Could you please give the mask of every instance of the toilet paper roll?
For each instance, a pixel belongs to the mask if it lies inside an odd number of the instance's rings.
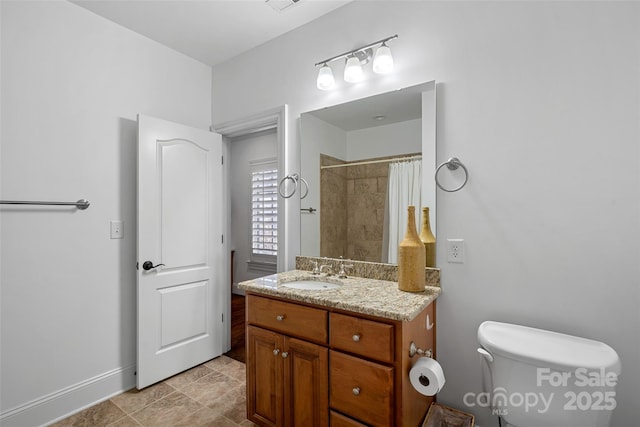
[[[445,377],[441,365],[434,359],[426,357],[421,357],[411,368],[409,373],[410,381],[415,390],[424,395],[429,396],[433,396],[441,390],[445,383]]]

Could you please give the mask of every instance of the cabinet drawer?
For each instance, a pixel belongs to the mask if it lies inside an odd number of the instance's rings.
[[[367,427],[366,425],[358,422],[350,418],[336,412],[332,411],[330,413],[330,427]]]
[[[388,426],[393,425],[393,368],[364,360],[335,351],[330,350],[330,404],[332,408],[373,426]]]
[[[353,316],[331,313],[330,316],[330,344],[332,348],[339,349],[348,352],[353,353],[384,362],[393,362],[394,358],[394,326],[392,325],[358,318]]]
[[[328,341],[328,315],[327,311],[285,302],[274,300],[253,295],[248,295],[246,301],[247,323],[254,325],[259,326],[286,334],[326,345]]]

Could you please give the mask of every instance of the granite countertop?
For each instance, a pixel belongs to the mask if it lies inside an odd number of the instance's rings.
[[[325,275],[315,276],[308,271],[300,270],[287,271],[239,283],[238,287],[246,291],[296,301],[363,314],[401,321],[409,321],[414,319],[419,313],[439,296],[441,292],[440,287],[426,286],[424,292],[412,293],[399,290],[396,282],[351,276],[342,280],[334,276],[326,277]],[[342,284],[337,288],[322,290],[304,290],[287,287],[282,284],[298,280],[316,280]]]

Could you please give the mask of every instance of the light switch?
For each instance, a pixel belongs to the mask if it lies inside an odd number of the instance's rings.
[[[124,235],[123,221],[121,220],[114,220],[110,221],[110,233],[111,239],[123,239]]]

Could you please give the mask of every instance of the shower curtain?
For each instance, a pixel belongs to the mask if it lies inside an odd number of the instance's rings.
[[[390,162],[389,169],[387,196],[385,207],[385,218],[383,230],[382,262],[397,264],[398,247],[405,235],[407,224],[407,207],[413,205],[416,209],[416,227],[419,232],[421,213],[421,160]]]

